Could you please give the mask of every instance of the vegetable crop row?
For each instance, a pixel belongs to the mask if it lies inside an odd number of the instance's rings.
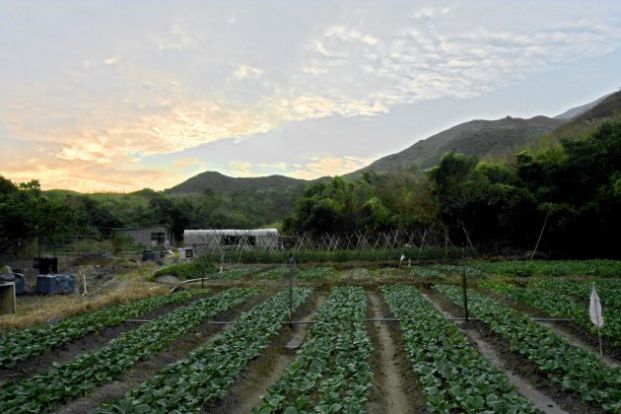
[[[493,273],[509,276],[521,276],[525,277],[532,276],[567,276],[571,275],[582,276],[621,277],[621,261],[611,260],[561,260],[557,261],[547,260],[521,261],[513,260],[515,261],[498,261],[494,262],[482,261],[474,261],[473,264],[484,272]]]
[[[489,274],[479,269],[479,268],[468,265],[461,266],[459,265],[437,264],[430,267],[439,271],[454,274],[460,275],[465,272],[468,277],[477,278],[488,278]]]
[[[596,282],[596,287],[599,295],[602,301],[603,306],[607,308],[615,308],[621,310],[621,280],[615,279],[594,279],[577,281],[571,280],[561,280],[540,279],[531,281],[528,285],[529,288],[533,288],[544,289],[571,296],[578,301],[581,300],[588,303],[591,291],[592,283]]]
[[[557,384],[565,391],[575,393],[586,403],[595,405],[610,413],[621,413],[621,369],[607,366],[594,354],[572,345],[548,328],[533,321],[526,316],[508,308],[493,299],[471,291],[469,295],[469,307],[473,315],[481,319],[493,331],[508,340],[511,351],[518,353],[533,362],[544,375]],[[463,299],[461,290],[453,286],[436,286],[437,290],[443,293],[454,303],[461,305]]]
[[[450,322],[439,312],[412,286],[383,286],[382,291],[392,313],[399,319],[407,354],[422,385],[426,400],[427,409],[433,413],[533,413],[538,412],[529,401],[520,395],[508,381],[507,376],[494,368],[488,360],[469,344],[467,339],[454,324]]]
[[[430,278],[434,277],[437,278],[445,276],[445,274],[433,268],[429,267],[414,266],[407,268],[411,274],[415,274],[413,275],[424,278]]]
[[[329,275],[335,270],[330,267],[315,267],[292,272],[295,279],[306,280],[320,279]],[[264,271],[254,276],[257,279],[285,279],[291,272],[290,266],[283,265],[276,268]]]
[[[367,301],[364,289],[357,287],[339,287],[334,289],[327,301],[318,311],[314,323],[309,331],[307,339],[300,350],[295,360],[276,383],[272,385],[260,404],[254,409],[252,413],[285,413],[290,414],[306,412],[337,413],[364,413],[369,390],[372,386],[372,373],[368,357],[372,354],[372,346],[365,329]]]
[[[19,361],[39,355],[49,350],[60,346],[68,342],[107,327],[118,325],[127,319],[138,317],[148,312],[163,306],[184,301],[198,295],[203,295],[207,291],[195,290],[184,290],[172,294],[157,296],[116,306],[112,306],[63,320],[55,324],[49,323],[28,328],[11,333],[0,339],[0,367],[10,367]]]
[[[0,412],[20,413],[47,412],[54,408],[57,404],[68,401],[87,394],[99,385],[121,378],[123,374],[139,361],[143,360],[159,351],[196,327],[204,320],[242,302],[250,296],[258,292],[254,289],[235,288],[175,310],[134,330],[125,333],[110,342],[106,347],[84,354],[65,364],[55,365],[44,373],[13,383],[5,384],[0,391]]]
[[[266,302],[245,313],[233,324],[221,334],[189,354],[187,358],[170,365],[113,404],[108,404],[97,413],[148,413],[159,414],[200,412],[204,403],[225,397],[228,386],[232,384],[249,361],[258,356],[268,345],[270,340],[281,328],[288,315],[289,294],[288,290],[283,290]],[[293,309],[297,308],[310,295],[310,288],[293,288]]]
[[[560,281],[552,280],[545,283],[535,283],[526,288],[522,288],[508,283],[495,283],[487,285],[493,290],[517,301],[525,303],[538,309],[553,317],[570,319],[576,324],[597,335],[596,329],[590,320],[588,310],[589,302],[590,286],[585,285],[583,290],[579,286],[560,288]],[[604,317],[605,324],[601,330],[601,334],[621,344],[621,314],[615,308],[607,309],[608,300],[618,300],[612,292],[607,292],[606,296],[602,296],[603,306],[605,310]],[[563,293],[563,290],[573,290],[574,295]],[[577,296],[583,296],[582,303],[577,302]],[[574,291],[575,287],[581,290]],[[577,282],[565,282],[575,284]]]

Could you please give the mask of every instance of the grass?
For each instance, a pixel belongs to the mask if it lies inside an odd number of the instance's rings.
[[[113,285],[109,286],[107,290],[88,296],[75,295],[29,296],[18,297],[17,313],[0,317],[0,333],[23,328],[56,319],[62,319],[91,311],[107,306],[129,302],[148,297],[163,294],[169,292],[169,287],[159,286],[145,282],[139,278],[126,278],[126,280],[115,280]]]
[[[219,268],[214,265],[215,262],[209,256],[203,256],[190,262],[172,264],[153,273],[149,280],[154,280],[161,276],[167,275],[171,275],[181,280],[196,279],[206,275],[215,273],[219,271]]]

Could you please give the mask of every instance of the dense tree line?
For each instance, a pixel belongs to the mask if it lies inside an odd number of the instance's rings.
[[[128,194],[99,193],[93,194],[82,194],[61,190],[42,191],[37,181],[17,185],[0,175],[0,253],[18,253],[27,242],[35,241],[49,249],[69,244],[78,239],[90,239],[101,240],[110,238],[112,229],[122,227],[146,226],[156,224],[169,224],[176,240],[181,240],[185,228],[248,228],[275,225],[277,221],[291,211],[296,194],[290,194],[286,191],[272,191],[268,189],[259,193],[241,192],[226,194],[216,194],[210,191],[199,193],[176,195],[146,189]]]
[[[620,257],[621,252],[612,237],[621,231],[621,124],[606,123],[586,139],[562,141],[560,145],[550,147],[537,153],[521,152],[511,164],[483,162],[475,158],[453,153],[445,155],[439,164],[427,172],[403,171],[380,176],[370,173],[352,181],[336,178],[330,183],[313,184],[296,203],[294,214],[284,220],[285,229],[292,232],[308,232],[315,235],[358,230],[370,233],[396,229],[434,228],[444,230],[454,244],[467,245],[467,238],[482,253],[505,253],[514,250],[532,250],[543,228],[540,250],[556,256],[573,257]]]

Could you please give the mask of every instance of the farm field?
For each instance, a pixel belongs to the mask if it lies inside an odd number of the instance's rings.
[[[304,264],[294,271],[285,266],[247,266],[222,272],[201,282],[187,284],[183,290],[108,306],[49,323],[6,332],[0,338],[0,413],[354,413],[621,413],[621,268],[618,262],[593,261],[589,262],[502,262],[393,267],[351,265]],[[588,305],[592,283],[596,284],[604,308],[603,357],[599,355],[597,331],[589,324]],[[467,275],[469,322],[465,322],[462,275]]]

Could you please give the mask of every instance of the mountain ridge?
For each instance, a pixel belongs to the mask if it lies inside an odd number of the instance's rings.
[[[177,194],[197,192],[212,191],[216,193],[252,192],[262,188],[279,191],[290,189],[303,188],[308,181],[281,175],[274,175],[255,177],[231,177],[216,171],[205,171],[187,179],[181,183],[164,191],[171,194]]]
[[[521,149],[538,147],[541,143],[554,142],[571,136],[578,137],[586,134],[606,120],[621,119],[621,90],[604,96],[586,104],[571,108],[564,112],[553,117],[538,115],[530,118],[506,117],[494,120],[476,119],[458,124],[418,141],[401,151],[383,157],[362,168],[344,175],[353,179],[366,171],[389,172],[415,165],[419,168],[424,169],[432,167],[448,152],[457,152],[475,156],[481,159],[510,156]],[[188,179],[177,185],[166,190],[169,194],[178,194],[209,191],[227,193],[241,192],[250,193],[258,193],[262,191],[291,191],[301,193],[306,185],[314,181],[325,179],[307,180],[280,175],[274,175],[255,177],[231,177],[215,171],[206,171]]]

